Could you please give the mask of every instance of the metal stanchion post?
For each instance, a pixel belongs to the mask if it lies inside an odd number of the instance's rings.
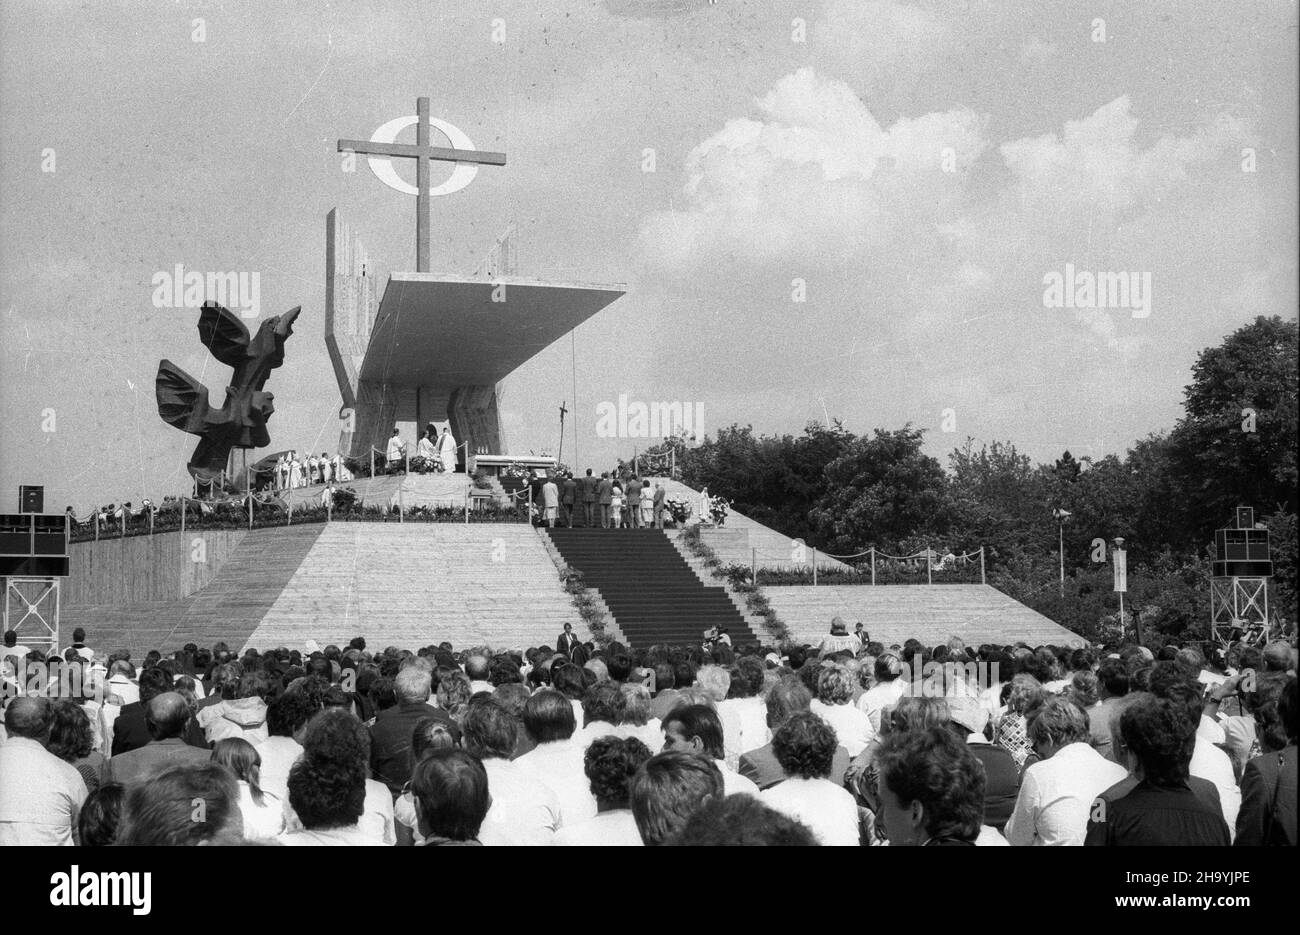
[[[930,550],[927,543],[925,547],[925,558],[927,574],[927,584],[932,585],[932,563]]]
[[[812,554],[813,587],[817,586],[818,580],[818,574],[816,556],[818,551],[813,546]]]
[[[874,586],[876,582],[875,553],[874,546],[869,550],[871,565],[871,584]]]
[[[986,584],[985,569],[985,550],[983,546],[981,546],[979,554],[980,554],[980,562],[981,584]]]

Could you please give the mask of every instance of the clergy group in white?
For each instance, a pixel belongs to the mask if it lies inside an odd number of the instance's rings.
[[[342,456],[337,454],[331,457],[323,451],[319,456],[309,454],[304,458],[300,458],[297,451],[291,451],[277,458],[274,469],[275,486],[277,490],[292,489],[317,484],[327,484],[352,480],[353,476],[344,464]]]
[[[439,471],[452,472],[456,471],[458,447],[449,425],[445,427],[440,436],[434,424],[430,423],[417,444],[416,454]],[[390,451],[390,462],[392,456]]]

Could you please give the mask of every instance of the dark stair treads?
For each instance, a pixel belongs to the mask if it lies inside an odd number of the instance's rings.
[[[586,586],[599,592],[629,644],[640,646],[655,644],[697,644],[712,625],[726,626],[734,644],[759,641],[722,587],[703,584],[662,530],[644,529],[554,528],[546,532],[567,564],[582,572]]]

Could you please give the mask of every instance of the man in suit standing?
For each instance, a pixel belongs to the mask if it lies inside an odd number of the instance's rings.
[[[191,717],[185,699],[177,692],[164,692],[155,696],[147,703],[146,718],[151,740],[140,748],[115,755],[109,761],[108,770],[109,780],[127,785],[147,779],[152,774],[164,768],[179,765],[186,766],[206,764],[211,760],[211,750],[188,745],[183,737]]]
[[[612,493],[613,485],[608,472],[603,472],[597,488],[597,492],[600,509],[601,523],[602,528],[609,528],[610,522],[610,507],[612,500]]]
[[[547,477],[541,488],[543,515],[547,528],[555,528],[558,513],[559,492],[553,478]]]
[[[625,486],[627,504],[629,508],[627,512],[629,527],[634,528],[640,528],[640,494],[642,483],[634,474]]]
[[[571,658],[574,650],[579,643],[578,639],[572,630],[572,624],[565,622],[563,631],[557,640],[557,651]]]
[[[563,515],[568,528],[573,528],[573,515],[576,501],[579,495],[578,490],[578,484],[571,472],[567,472],[560,487]]]
[[[586,528],[594,527],[594,519],[595,507],[598,497],[597,493],[598,481],[593,475],[592,469],[588,468],[581,484],[582,498]]]
[[[653,503],[653,511],[655,528],[662,530],[664,527],[664,512],[666,508],[666,492],[662,484],[656,482]]]

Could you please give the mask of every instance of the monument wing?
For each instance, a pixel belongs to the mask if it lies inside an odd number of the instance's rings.
[[[167,423],[184,431],[194,434],[203,434],[205,425],[205,418],[209,410],[207,388],[192,377],[186,371],[165,359],[160,362],[155,383],[157,405],[160,417]]]
[[[245,356],[250,342],[250,332],[237,315],[209,300],[202,306],[198,323],[198,328],[201,340],[215,358],[233,368],[237,368]]]

